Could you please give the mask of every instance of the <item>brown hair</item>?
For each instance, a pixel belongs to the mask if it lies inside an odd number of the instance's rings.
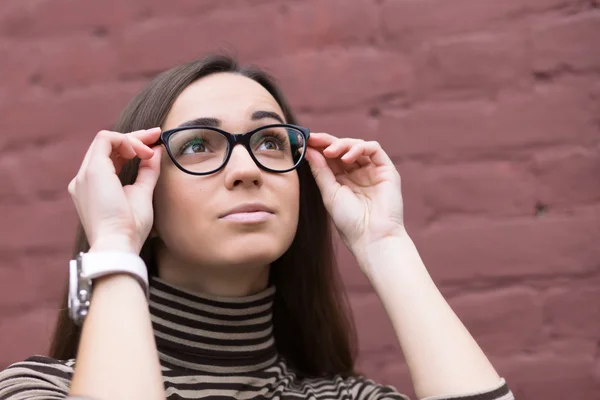
[[[274,302],[273,315],[275,340],[278,351],[301,376],[321,377],[339,374],[343,376],[355,375],[354,366],[356,346],[356,335],[347,300],[336,265],[329,219],[318,188],[307,163],[303,163],[297,170],[300,184],[300,204],[298,229],[292,244],[285,254],[271,264],[269,280],[277,287]],[[118,132],[128,132],[162,125],[174,101],[187,86],[198,79],[214,73],[227,72],[240,74],[256,81],[269,91],[282,108],[286,121],[293,124],[297,123],[289,105],[272,78],[260,69],[253,67],[240,67],[235,60],[227,56],[213,55],[181,65],[159,74],[128,104],[114,128]],[[81,330],[69,320],[66,293],[52,340],[50,356],[54,358],[64,360],[76,357]],[[147,239],[140,254],[147,266],[150,275],[158,275],[153,240]],[[131,184],[136,180],[139,158],[125,166],[120,175],[122,185]],[[79,225],[73,257],[81,251],[89,251],[89,246],[83,228]]]

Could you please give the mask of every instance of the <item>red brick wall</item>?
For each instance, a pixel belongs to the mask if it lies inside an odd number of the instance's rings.
[[[45,353],[62,290],[77,218],[66,188],[95,132],[111,126],[124,104],[157,71],[216,49],[235,51],[242,61],[259,63],[279,77],[302,121],[314,130],[379,140],[395,161],[403,177],[407,224],[437,284],[520,399],[600,399],[600,12],[597,0],[323,0],[293,1],[205,0],[163,1],[1,0],[0,9],[0,368],[34,353]],[[345,250],[339,251],[360,330],[361,366],[372,378],[411,393],[408,374],[392,329],[377,298]]]

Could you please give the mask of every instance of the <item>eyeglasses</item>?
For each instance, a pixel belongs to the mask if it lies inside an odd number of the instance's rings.
[[[282,173],[291,171],[297,168],[304,157],[310,132],[309,128],[288,124],[274,124],[263,126],[244,134],[232,134],[217,128],[202,126],[189,126],[163,131],[159,140],[156,144],[164,144],[169,155],[174,164],[182,171],[194,175],[207,175],[217,172],[225,166],[230,158],[233,147],[237,144],[244,145],[257,166],[268,172]]]

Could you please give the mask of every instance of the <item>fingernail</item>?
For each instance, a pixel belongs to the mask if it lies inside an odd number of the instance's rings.
[[[146,130],[149,132],[152,131],[161,130],[161,128],[159,127],[154,127]]]

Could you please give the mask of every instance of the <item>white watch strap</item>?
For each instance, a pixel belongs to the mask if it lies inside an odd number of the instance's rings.
[[[140,283],[147,297],[149,296],[148,281],[148,275],[146,265],[139,255],[133,253],[123,252],[91,252],[82,254],[82,261],[83,277],[91,280],[103,276],[118,273],[127,273],[133,275]]]

